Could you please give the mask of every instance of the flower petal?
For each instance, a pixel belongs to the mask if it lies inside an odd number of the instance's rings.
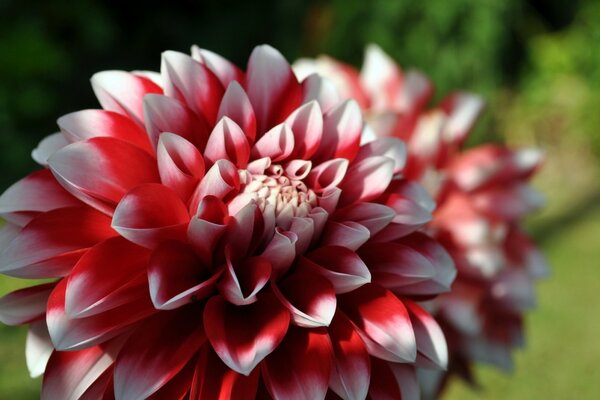
[[[312,101],[295,110],[285,121],[290,127],[294,135],[295,148],[291,156],[293,158],[308,160],[315,153],[319,146],[323,132],[323,118],[321,109],[318,102]]]
[[[115,210],[111,226],[124,237],[130,241],[144,247],[154,248],[161,242],[169,240],[176,240],[185,241],[187,234],[187,229],[190,217],[187,208],[174,191],[160,184],[144,184],[136,187],[124,196]]]
[[[198,46],[194,45],[191,50],[193,59],[206,65],[219,79],[224,87],[228,87],[233,81],[242,82],[244,76],[242,71],[234,64],[220,55],[205,49],[199,48]]]
[[[354,323],[370,354],[385,360],[396,362],[413,362],[416,358],[416,342],[409,315],[403,303],[391,292],[375,284],[367,284],[352,292],[338,297],[339,306]]]
[[[342,100],[334,85],[330,80],[326,79],[318,74],[314,73],[309,75],[302,81],[303,103],[308,103],[312,101],[317,101],[319,104],[323,112],[327,112],[330,110]]]
[[[141,297],[147,296],[146,270],[150,255],[149,251],[132,243],[121,237],[115,237],[102,242],[90,249],[77,263],[67,278],[67,285],[65,299],[65,309],[70,318],[78,318],[93,315],[122,305]]]
[[[322,193],[337,187],[344,178],[348,169],[348,160],[341,158],[328,160],[314,167],[308,176],[306,182],[317,193]]]
[[[433,317],[426,311],[415,303],[407,300],[405,304],[409,312],[417,343],[417,364],[422,367],[427,368],[433,368],[446,370],[448,362],[448,350],[444,334],[440,327]]]
[[[206,340],[200,318],[201,308],[195,307],[180,311],[159,314],[139,326],[126,342],[116,361],[114,376],[115,398],[120,399],[145,399],[173,379],[178,372],[182,370]],[[194,314],[198,318],[189,318]]]
[[[207,196],[203,198],[198,207],[198,213],[196,217],[192,218],[188,227],[188,238],[189,242],[204,265],[209,266],[213,264],[216,252],[219,248],[218,243],[221,238],[226,231],[229,219],[227,209],[221,200],[213,196]]]
[[[218,111],[219,104],[224,92],[224,87],[216,76],[207,66],[196,61],[189,56],[185,54],[173,51],[167,51],[163,53],[161,67],[161,71],[165,84],[165,94],[184,103],[189,107],[197,114],[203,116],[206,121],[211,125],[215,122]]]
[[[384,205],[376,203],[356,203],[339,210],[334,214],[334,218],[339,221],[352,221],[360,224],[366,227],[369,231],[371,236],[375,235],[389,224],[396,216],[396,214],[393,209]]]
[[[396,174],[400,173],[406,164],[407,154],[406,144],[397,138],[387,137],[381,137],[362,145],[354,161],[354,162],[358,162],[364,159],[374,156],[385,156],[395,161],[393,173]]]
[[[329,220],[326,225],[321,240],[321,244],[324,246],[340,246],[345,247],[351,250],[356,250],[369,240],[370,234],[369,230],[361,224],[352,221],[338,222]]]
[[[261,255],[270,261],[272,268],[272,273],[275,278],[282,276],[292,264],[296,256],[295,245],[298,239],[297,235],[295,233],[288,231],[284,231],[279,228],[275,228],[275,233],[271,240]]]
[[[279,124],[271,129],[263,135],[258,140],[253,146],[251,154],[253,159],[268,157],[274,162],[280,161],[288,158],[293,151],[295,146],[294,135],[289,126],[285,124]]]
[[[162,89],[149,79],[126,72],[113,70],[100,72],[93,75],[91,81],[94,92],[100,103],[105,110],[113,111],[127,116],[139,125],[143,126],[144,117],[143,108],[143,99],[145,95],[153,93],[162,94]]]
[[[9,325],[22,325],[43,318],[45,313],[48,298],[55,285],[54,283],[48,283],[14,291],[0,298],[0,322]]]
[[[129,118],[116,112],[104,110],[88,109],[67,114],[58,119],[57,123],[65,137],[71,142],[84,141],[96,137],[112,137],[127,142],[147,151],[152,154],[153,152],[147,135],[143,128],[138,125]]]
[[[116,205],[127,191],[142,183],[160,181],[154,158],[144,151],[135,146],[117,139],[105,137],[96,137],[83,142],[74,143],[60,150],[51,157],[48,164],[54,175],[61,185],[74,196],[93,207],[110,215]]]
[[[39,164],[43,166],[48,166],[48,159],[56,152],[69,144],[65,137],[62,133],[56,133],[51,135],[50,135],[41,140],[37,147],[32,151],[32,158]]]
[[[30,324],[26,340],[26,363],[31,377],[34,378],[41,376],[45,371],[49,359],[54,350],[48,331],[45,320],[41,320]]]
[[[248,96],[238,82],[232,82],[227,88],[220,105],[217,120],[221,120],[224,116],[228,117],[237,123],[247,137],[249,143],[254,143],[256,136],[256,117]]]
[[[285,336],[290,320],[289,312],[284,308],[272,294],[264,294],[253,304],[240,307],[230,304],[221,296],[212,297],[207,303],[204,313],[204,324],[207,336],[214,350],[228,367],[241,374],[248,376],[256,366],[278,346]]]
[[[357,103],[352,100],[347,100],[327,112],[323,118],[323,133],[319,148],[313,159],[322,162],[334,158],[344,158],[350,161],[354,159],[359,150],[361,135],[363,126],[362,113]]]
[[[233,304],[238,305],[245,305],[253,303],[257,301],[257,295],[264,286],[268,283],[272,270],[271,265],[267,259],[263,257],[248,257],[234,263],[231,259],[231,249],[229,249],[227,256],[227,262],[223,277],[219,283],[219,290],[223,297]]]
[[[78,207],[68,207],[47,212],[36,217],[27,225],[20,232],[0,254],[0,272],[12,276],[27,278],[43,278],[64,276],[68,274],[77,261],[85,251],[96,244],[117,234],[110,226],[110,218],[90,208]]]
[[[223,159],[229,160],[239,168],[246,168],[250,155],[250,147],[244,133],[237,123],[225,115],[217,124],[210,135],[204,152],[204,156],[209,166],[213,164],[218,160]]]
[[[207,172],[196,189],[190,201],[190,212],[193,216],[198,212],[198,208],[201,200],[207,196],[213,196],[221,200],[228,200],[232,195],[236,194],[240,187],[240,179],[238,171],[234,164],[227,160],[219,159],[215,163]]]
[[[290,66],[283,56],[275,49],[267,45],[255,47],[250,57],[247,68],[246,77],[246,90],[251,103],[256,114],[257,122],[257,131],[260,135],[282,121],[300,105],[302,95],[300,86]]]
[[[283,342],[266,360],[262,367],[262,373],[265,384],[271,395],[275,400],[296,399],[317,400],[325,398],[332,366],[332,349],[330,340],[325,330],[319,329],[310,329],[290,328]],[[290,368],[290,360],[293,360],[293,368]]]
[[[376,198],[386,190],[392,180],[394,167],[394,160],[384,156],[373,156],[359,161],[351,165],[343,181],[339,187],[342,191],[340,199],[340,206],[348,205],[357,202],[367,202]]]

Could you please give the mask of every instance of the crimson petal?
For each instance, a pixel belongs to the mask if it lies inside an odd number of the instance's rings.
[[[230,118],[237,123],[247,137],[249,143],[254,143],[256,136],[256,117],[248,96],[238,82],[232,82],[228,87],[224,95],[220,105],[217,120],[219,120],[226,116]]]
[[[0,322],[9,325],[22,325],[43,318],[46,308],[48,298],[55,285],[54,283],[48,283],[17,290],[6,295],[0,298]]]

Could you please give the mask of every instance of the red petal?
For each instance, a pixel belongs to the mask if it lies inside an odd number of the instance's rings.
[[[128,190],[140,184],[150,182],[158,182],[159,178],[155,160],[146,152],[135,146],[117,139],[105,137],[98,137],[82,142],[74,143],[62,149],[53,155],[49,161],[49,166],[59,183],[68,191],[76,197],[95,208],[110,215],[114,207]]]
[[[189,399],[188,395],[190,391],[195,370],[196,362],[195,358],[192,358],[187,364],[179,373],[152,395],[147,398],[147,400],[161,400],[165,399],[172,400],[180,400]]]
[[[244,133],[237,123],[227,117],[223,117],[215,127],[212,132],[208,140],[204,154],[204,156],[210,166],[218,160],[223,159],[229,160],[239,168],[246,168],[250,154],[250,147]]]
[[[483,99],[478,96],[467,93],[454,93],[442,101],[441,106],[449,115],[444,130],[445,139],[451,143],[458,145],[462,144],[472,129],[479,116],[483,110],[484,106]]]
[[[328,330],[332,345],[334,354],[334,360],[330,383],[330,387],[341,397],[348,400],[361,399],[365,399],[368,391],[371,373],[369,355],[363,342],[350,320],[339,311],[334,318]]]
[[[276,278],[283,275],[292,264],[296,256],[295,245],[298,239],[297,235],[295,233],[281,230],[280,228],[276,228],[275,233],[273,237],[261,255],[270,261],[272,268],[274,277]]]
[[[91,80],[93,89],[100,103],[104,109],[122,114],[130,118],[139,125],[143,127],[143,100],[144,96],[151,93],[162,94],[162,89],[149,79],[126,72],[122,71],[104,71],[94,74]]]
[[[228,87],[234,81],[242,82],[244,77],[243,73],[237,66],[218,54],[205,49],[200,48],[194,45],[192,48],[192,57],[196,60],[206,65],[219,79],[224,87]]]
[[[182,200],[186,203],[204,174],[205,170],[204,159],[198,149],[191,143],[182,137],[171,133],[164,133],[160,136],[157,153],[158,168],[162,183],[176,192]]]
[[[300,399],[313,400],[324,399],[326,395],[332,366],[332,349],[330,340],[325,330],[317,329],[308,329],[290,328],[285,339],[277,349],[263,363],[262,371],[265,384],[271,395],[275,400]]]
[[[190,219],[187,208],[174,191],[160,184],[145,184],[136,187],[124,196],[115,210],[112,222],[113,228],[129,241],[148,248],[153,248],[163,241],[172,240],[186,241],[187,227]]]
[[[290,127],[294,135],[295,149],[291,156],[293,158],[308,160],[317,150],[319,146],[323,132],[323,118],[321,109],[317,101],[311,101],[294,111],[285,121]]]
[[[175,377],[178,372],[182,370],[206,340],[201,321],[201,309],[196,307],[174,312],[163,312],[139,326],[125,344],[115,364],[114,383],[116,399],[141,399],[146,398],[162,387]]]
[[[352,161],[359,151],[360,139],[363,127],[362,113],[357,103],[351,99],[340,104],[327,112],[324,116],[323,134],[320,145],[317,152],[313,158],[322,162],[334,158],[344,158]]]
[[[391,363],[372,357],[371,362],[372,369],[371,382],[369,389],[368,398],[373,400],[384,399],[418,400],[421,399],[419,385],[413,365]]]
[[[85,207],[70,207],[55,210],[42,214],[33,219],[10,243],[0,255],[0,272],[8,275],[29,278],[42,278],[63,276],[69,273],[75,263],[87,249],[106,239],[118,235],[110,228],[110,218],[92,209]]]
[[[203,264],[190,247],[182,243],[176,242],[164,242],[153,252],[148,269],[148,278],[150,293],[154,306],[158,309],[168,310],[180,307],[186,304],[204,298],[214,290],[216,280],[221,276],[220,272],[213,273]]]
[[[228,200],[232,195],[236,194],[240,187],[240,179],[238,171],[234,164],[227,160],[222,159],[217,161],[208,171],[198,186],[190,201],[190,208],[191,214],[195,215],[198,211],[198,207],[202,199],[208,196],[213,196],[221,200]]]
[[[282,303],[290,312],[292,316],[292,321],[298,326],[307,328],[311,328],[323,326],[329,326],[336,310],[336,295],[332,284],[325,278],[319,275],[305,270],[295,273],[273,286],[274,292]]]
[[[24,225],[30,221],[37,213],[49,211],[59,208],[81,205],[79,201],[62,188],[48,169],[44,169],[33,173],[22,179],[11,186],[0,196],[0,213],[4,219],[19,225]]]
[[[262,135],[254,145],[251,154],[253,159],[268,157],[274,162],[280,161],[288,158],[293,151],[295,146],[294,135],[289,126],[285,124],[279,124]]]
[[[340,103],[341,98],[334,84],[329,80],[315,73],[308,76],[302,81],[303,103],[308,103],[312,101],[317,101],[319,104],[323,112],[327,112]]]
[[[48,163],[48,159],[55,153],[59,150],[68,145],[69,143],[63,134],[59,132],[48,136],[41,140],[36,148],[32,151],[31,155],[34,161],[43,166],[47,167]]]
[[[403,141],[399,140],[398,138],[386,137],[382,137],[361,146],[359,151],[354,161],[354,163],[373,156],[385,156],[395,161],[393,173],[395,174],[400,173],[406,164],[407,152],[406,146]]]
[[[107,346],[96,346],[78,351],[69,351],[67,352],[55,351],[50,358],[44,377],[41,394],[41,400],[70,399],[79,399],[113,364],[115,357],[119,350],[122,342],[114,342]]]
[[[339,305],[345,313],[355,324],[371,355],[390,361],[401,362],[413,362],[416,358],[416,346],[415,337],[407,310],[401,301],[391,292],[377,285],[367,284],[352,292],[338,297]]]
[[[256,117],[248,96],[238,82],[232,82],[228,87],[224,95],[220,105],[217,120],[219,120],[226,116],[230,118],[238,124],[248,139],[248,143],[254,143],[256,136]]]
[[[348,160],[339,158],[328,160],[314,167],[307,178],[307,184],[317,193],[322,193],[337,187],[344,178],[348,169]]]
[[[275,49],[267,45],[255,47],[250,57],[247,68],[246,77],[246,90],[256,114],[258,131],[259,135],[281,122],[300,105],[302,95],[300,86],[290,66],[283,56]]]
[[[300,264],[304,267],[327,278],[334,286],[336,293],[345,293],[350,292],[371,281],[371,274],[365,264],[355,252],[347,248],[339,246],[323,246],[308,254],[306,259],[301,259]]]
[[[418,353],[417,358],[418,365],[425,368],[434,368],[446,370],[448,362],[448,350],[444,334],[440,327],[433,317],[426,311],[415,303],[409,301],[405,301],[405,305],[409,311],[416,339]]]
[[[150,255],[149,251],[133,244],[121,237],[115,237],[100,243],[88,251],[77,263],[67,278],[65,305],[66,312],[72,318],[78,318],[93,315],[122,305],[146,296],[147,290],[146,270]]]
[[[22,325],[43,318],[45,313],[48,298],[55,285],[54,283],[48,283],[14,291],[0,298],[0,322],[9,325]]]
[[[65,293],[67,280],[63,279],[58,284],[49,297],[46,320],[52,341],[56,350],[76,350],[104,342],[131,328],[132,325],[156,312],[148,296],[124,305],[90,317],[71,319],[65,313]]]
[[[384,205],[375,203],[357,203],[339,210],[334,214],[334,218],[339,221],[352,221],[360,224],[364,226],[370,231],[370,235],[373,236],[384,228],[393,220],[396,215],[393,209]]]
[[[173,51],[165,51],[163,55],[161,67],[161,71],[165,84],[165,94],[170,97],[175,98],[183,102],[194,111],[198,114],[203,116],[211,125],[215,123],[219,104],[224,92],[223,86],[213,72],[204,65],[194,60],[185,54]]]
[[[342,191],[340,202],[340,207],[357,202],[367,202],[376,198],[384,192],[388,187],[393,177],[394,161],[388,157],[382,156],[374,156],[362,160],[351,165],[340,187]]]
[[[127,142],[147,151],[153,153],[147,134],[142,128],[129,118],[116,112],[103,110],[89,109],[70,113],[59,118],[57,122],[66,138],[71,142],[84,141],[96,137],[112,137]]]
[[[369,240],[370,234],[369,230],[364,226],[358,223],[352,221],[340,222],[329,220],[326,225],[321,240],[321,244],[324,246],[341,246],[353,250],[357,249]]]
[[[200,400],[204,399],[223,400],[255,400],[259,377],[259,370],[257,369],[247,377],[236,372],[227,367],[209,346],[204,346],[200,354],[194,377],[190,394],[190,400]]]
[[[271,265],[267,259],[263,257],[248,257],[232,264],[231,255],[231,249],[228,249],[227,262],[223,278],[219,284],[219,292],[230,302],[237,305],[244,305],[254,303],[257,299],[257,295],[260,291],[268,282],[271,275]]]
[[[214,350],[228,367],[241,374],[249,375],[256,366],[278,346],[285,336],[290,320],[289,313],[272,294],[264,294],[253,304],[239,307],[228,303],[224,298],[217,296],[210,299],[207,303],[204,313],[204,323],[207,336]]]
[[[203,198],[198,207],[198,215],[190,221],[188,229],[188,239],[201,261],[208,266],[212,265],[214,260],[218,242],[226,231],[229,219],[228,213],[226,207],[222,201],[213,196],[207,196]]]
[[[203,116],[194,114],[194,112],[177,100],[166,96],[158,95],[147,95],[144,100],[144,112],[147,132],[150,140],[155,149],[158,144],[160,135],[164,132],[168,132],[173,133],[187,140],[202,151],[206,144],[210,130],[210,126]]]

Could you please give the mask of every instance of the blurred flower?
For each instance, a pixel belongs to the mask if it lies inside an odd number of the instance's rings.
[[[507,370],[511,365],[511,349],[523,343],[523,314],[534,306],[533,281],[546,274],[546,266],[542,256],[532,241],[520,228],[520,220],[542,204],[542,198],[528,184],[529,179],[539,166],[542,157],[539,151],[531,149],[513,151],[499,145],[482,145],[466,151],[460,151],[483,107],[483,102],[476,96],[465,93],[454,93],[447,97],[434,109],[425,108],[433,95],[433,86],[420,72],[410,71],[405,73],[377,46],[372,45],[367,48],[364,66],[360,72],[331,58],[322,56],[315,60],[301,59],[293,66],[300,77],[317,71],[335,81],[345,98],[354,98],[360,103],[371,129],[365,129],[364,141],[390,137],[402,138],[407,144],[408,157],[403,176],[421,182],[435,199],[438,206],[433,219],[425,229],[441,242],[450,253],[457,266],[458,278],[450,292],[427,304],[442,327],[449,343],[450,367],[447,373],[422,371],[425,393],[434,396],[449,374],[457,373],[472,382],[470,367],[474,361],[489,362]]]
[[[447,352],[443,333],[428,312],[414,302],[449,290],[456,273],[450,257],[436,241],[417,230],[430,221],[434,203],[422,187],[401,177],[406,151],[400,139],[384,138],[360,145],[363,123],[360,109],[354,100],[341,101],[330,83],[314,74],[299,82],[282,55],[267,45],[253,51],[245,73],[217,54],[194,47],[192,57],[172,51],[163,53],[161,73],[109,71],[96,74],[91,82],[103,109],[74,112],[59,119],[60,132],[45,139],[32,154],[45,168],[12,185],[0,198],[0,213],[8,222],[1,232],[0,272],[20,278],[52,278],[51,282],[17,291],[0,299],[0,320],[11,325],[31,324],[26,355],[32,375],[44,374],[42,398],[192,399],[323,398],[328,394],[349,399],[419,397],[415,366],[446,368]]]

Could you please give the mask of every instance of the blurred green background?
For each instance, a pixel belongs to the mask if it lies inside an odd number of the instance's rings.
[[[460,0],[302,1],[298,0],[228,1],[180,1],[172,4],[156,1],[32,1],[0,0],[0,191],[36,167],[30,158],[30,151],[42,137],[56,130],[55,118],[73,110],[97,107],[88,80],[94,72],[105,69],[159,69],[161,50],[172,49],[187,52],[192,43],[216,51],[243,66],[254,45],[267,42],[280,49],[288,59],[325,53],[360,66],[365,43],[376,42],[404,66],[423,70],[437,84],[437,98],[455,88],[481,93],[488,103],[487,113],[477,128],[473,142],[500,141],[517,146],[539,146],[546,152],[546,165],[534,183],[547,196],[548,206],[529,221],[530,228],[544,249],[552,268],[552,277],[539,285],[539,309],[528,317],[527,348],[516,355],[514,372],[508,376],[485,366],[477,370],[482,386],[476,393],[457,382],[451,385],[447,399],[600,399],[600,343],[600,295],[600,243],[600,111],[600,2],[591,0]],[[36,399],[40,382],[29,380],[24,363],[24,330],[0,326],[0,399]],[[0,294],[29,283],[1,277]]]

